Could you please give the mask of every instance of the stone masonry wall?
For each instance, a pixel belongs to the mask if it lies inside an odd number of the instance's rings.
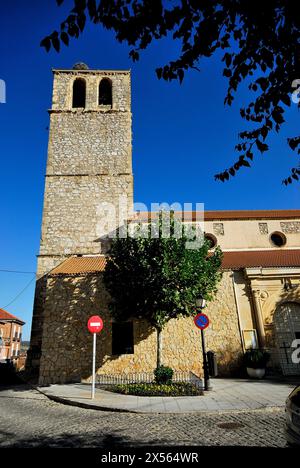
[[[131,93],[130,95],[131,80],[130,71],[126,70],[78,70],[54,70],[54,80],[52,100],[52,110],[72,110],[72,95],[73,83],[76,78],[84,79],[86,83],[86,104],[85,108],[88,110],[100,110],[98,103],[98,96],[99,84],[103,78],[107,78],[111,80],[112,84],[112,109],[118,111],[131,111]]]
[[[106,229],[110,232],[114,230],[118,220],[119,213],[118,208],[120,196],[122,203],[126,201],[129,209],[133,198],[132,175],[114,176],[100,176],[90,175],[88,176],[60,177],[47,177],[46,188],[46,194],[44,206],[44,213],[40,251],[40,255],[67,255],[76,253],[81,254],[95,254],[101,252],[101,222],[105,216],[102,207],[102,202],[111,203],[117,208],[115,215],[108,211],[105,223],[111,224],[111,229]]]
[[[222,280],[218,286],[218,291],[214,301],[208,303],[205,312],[209,317],[210,321],[210,325],[206,331],[207,349],[217,352],[219,372],[223,375],[228,375],[235,372],[240,365],[243,352],[241,335],[238,314],[234,292],[233,283],[233,273],[230,271],[224,271]]]
[[[99,239],[100,234],[99,223],[104,216],[101,206],[103,202],[110,203],[118,209],[116,213],[107,212],[107,219],[112,230],[119,226],[118,217],[119,198],[123,197],[122,206],[127,205],[124,214],[125,219],[132,206],[133,198],[131,123],[130,72],[69,70],[67,71],[54,71],[53,102],[50,114],[50,129],[45,191],[40,255],[59,255],[97,253],[101,251]],[[82,109],[72,109],[73,82],[77,77],[86,81],[86,107]],[[112,81],[112,110],[98,104],[98,90],[100,81],[106,76]]]
[[[132,170],[131,159],[131,113],[112,110],[103,112],[75,109],[71,111],[51,111],[51,126],[49,138],[49,147],[47,171],[47,175],[116,174],[131,174]]]
[[[44,305],[48,292],[46,288],[48,272],[71,254],[96,254],[101,252],[103,232],[100,221],[107,232],[114,231],[119,224],[119,202],[121,197],[122,220],[127,217],[133,203],[133,193],[131,127],[131,87],[129,71],[75,70],[54,70],[54,78],[52,104],[50,112],[50,126],[40,253],[38,258],[37,277],[32,326],[31,347],[35,350],[33,354],[38,355],[37,348],[42,346],[42,335],[47,336],[47,330],[43,330],[44,326]],[[77,77],[86,81],[86,104],[84,109],[72,109],[73,82]],[[112,84],[112,107],[98,105],[99,82],[104,78],[109,78]],[[111,209],[103,210],[103,202],[112,204],[117,210],[114,214]],[[29,368],[32,360],[28,359]]]
[[[107,306],[109,298],[102,283],[101,275],[88,275],[80,277],[50,277],[48,281],[44,317],[44,326],[40,376],[40,384],[60,383],[78,380],[88,381],[91,375],[92,337],[86,327],[88,318],[95,313],[100,314],[104,321],[104,328],[97,339],[97,372],[102,374],[140,372],[152,371],[156,365],[156,331],[144,320],[134,320],[134,354],[117,356],[111,356],[111,318]],[[216,351],[221,374],[226,375],[238,365],[241,351],[241,345],[230,272],[225,273],[215,300],[207,308],[207,312],[212,322],[206,332],[207,348]],[[163,350],[162,355],[163,363],[179,371],[191,371],[202,376],[202,366],[200,332],[195,326],[192,317],[171,320],[164,329],[162,335]]]

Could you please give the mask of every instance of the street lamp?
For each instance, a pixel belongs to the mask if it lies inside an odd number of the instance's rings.
[[[208,391],[212,389],[210,381],[208,364],[207,359],[206,349],[205,342],[204,330],[201,328],[201,337],[202,351],[203,361],[204,381],[204,391]],[[201,296],[199,296],[196,300],[196,307],[198,312],[201,312],[204,308],[206,304],[206,303],[205,299]]]

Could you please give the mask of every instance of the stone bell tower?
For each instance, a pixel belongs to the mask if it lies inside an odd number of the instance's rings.
[[[115,219],[119,219],[120,200],[123,205],[121,210],[123,218],[127,217],[126,210],[131,211],[133,202],[131,107],[130,71],[100,70],[91,70],[84,64],[76,64],[72,70],[53,70],[54,76],[52,106],[50,110],[50,125],[40,252],[38,258],[37,277],[31,338],[32,361],[37,361],[42,338],[43,318],[43,306],[46,294],[46,274],[67,257],[73,255],[98,254],[103,252],[99,230],[100,217],[103,216],[102,206],[108,203],[108,208],[104,215],[112,228],[116,228]],[[115,213],[109,208],[115,206]]]

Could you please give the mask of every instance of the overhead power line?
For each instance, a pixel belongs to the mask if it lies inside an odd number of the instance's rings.
[[[18,299],[25,291],[35,279],[35,276],[33,276],[27,285],[15,296],[13,300],[12,300],[7,304],[2,308],[5,309]]]
[[[27,274],[35,274],[35,272],[30,271],[26,271],[12,270],[0,269],[0,272],[12,273]]]

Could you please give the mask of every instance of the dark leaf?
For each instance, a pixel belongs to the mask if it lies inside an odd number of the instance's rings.
[[[77,19],[77,23],[80,30],[82,32],[84,29],[86,21],[86,15],[83,13],[79,15]]]
[[[264,140],[265,140],[266,136],[267,138],[268,132],[268,128],[265,126],[261,128],[261,134]]]
[[[129,54],[129,55],[132,59],[135,62],[139,60],[139,53],[137,51],[133,50],[131,50]]]
[[[68,28],[68,32],[69,36],[75,37],[78,38],[79,36],[79,30],[78,26],[74,23],[69,23]]]
[[[266,90],[268,86],[268,82],[267,78],[262,77],[258,79],[257,78],[256,83],[260,85],[261,89],[264,91]]]
[[[60,36],[61,39],[64,44],[68,46],[69,44],[69,37],[67,33],[66,32],[62,32]]]
[[[60,51],[60,43],[59,39],[57,35],[56,35],[52,37],[51,38],[52,44],[55,50],[58,52]]]
[[[231,64],[232,59],[232,55],[230,53],[226,53],[223,58],[222,61],[225,61],[226,66],[228,69]]]
[[[51,40],[49,36],[45,37],[41,42],[40,45],[41,47],[45,47],[45,48],[48,53],[51,47]]]
[[[96,0],[88,0],[88,5],[87,3],[89,15],[91,19],[94,19],[96,15],[97,11]]]
[[[232,73],[230,69],[226,68],[223,70],[223,76],[227,77],[231,77]]]
[[[300,137],[295,137],[297,138],[288,138],[288,140],[287,140],[289,145],[292,150],[295,150],[300,143]]]
[[[162,75],[162,68],[158,68],[157,67],[156,72],[158,79],[161,79]]]
[[[184,76],[184,71],[183,69],[179,69],[177,73],[179,78],[180,84],[182,83]]]
[[[282,95],[280,99],[281,99],[281,100],[286,106],[290,106],[291,102],[289,95],[285,94],[283,95]]]
[[[272,113],[272,117],[276,123],[277,124],[279,125],[283,123],[284,122],[284,118],[282,117],[282,113],[281,113],[278,111],[274,110]]]
[[[259,151],[262,153],[268,150],[268,145],[264,143],[263,143],[258,139],[256,139],[256,145]]]
[[[272,129],[273,127],[273,123],[270,119],[266,119],[266,124],[269,129]]]
[[[78,13],[80,16],[83,13],[86,7],[86,0],[74,0],[75,6],[72,11],[74,11]]]

